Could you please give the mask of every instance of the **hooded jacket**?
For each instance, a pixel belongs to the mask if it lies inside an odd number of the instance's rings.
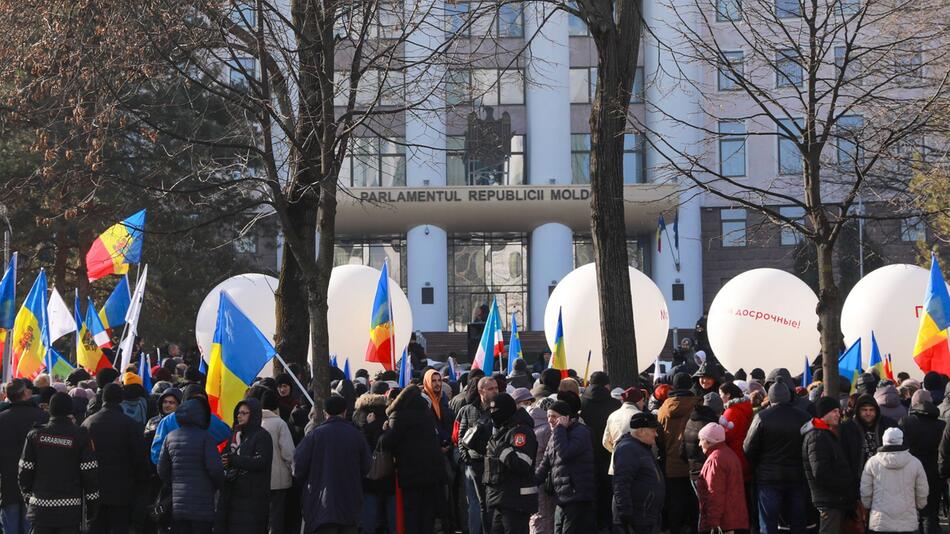
[[[574,420],[566,427],[558,425],[554,428],[541,461],[537,464],[535,481],[539,484],[545,484],[549,478],[554,490],[554,496],[557,504],[581,502],[593,502],[595,498],[595,486],[593,468],[593,453],[590,432],[586,425]]]
[[[922,404],[912,405],[908,415],[898,423],[904,434],[903,445],[908,448],[909,452],[921,462],[930,483],[931,493],[941,492],[945,482],[940,476],[938,466],[941,441],[946,425],[938,416],[938,410],[931,402],[926,401]]]
[[[652,533],[660,531],[662,510],[665,497],[665,478],[651,448],[633,437],[627,431],[617,442],[614,452],[614,467],[612,512],[614,523],[619,525],[632,526],[634,532]]]
[[[273,447],[272,456],[270,490],[280,490],[289,489],[293,482],[292,477],[293,457],[295,448],[289,425],[276,413],[270,410],[263,410],[261,425],[270,435]]]
[[[147,446],[151,447],[158,427],[163,418],[169,415],[174,415],[174,411],[167,414],[161,414],[162,404],[167,397],[173,397],[177,399],[179,406],[182,400],[182,394],[180,390],[171,386],[163,392],[157,399],[157,404],[159,413],[148,420],[144,428],[145,437]]]
[[[83,422],[82,427],[87,430],[95,446],[95,453],[99,467],[100,502],[105,505],[116,506],[128,506],[134,501],[136,484],[145,481],[148,476],[147,448],[140,424],[125,415],[120,404],[106,402],[101,409]]]
[[[689,475],[688,463],[683,459],[680,453],[682,440],[686,425],[695,406],[700,403],[700,398],[692,395],[688,390],[674,390],[660,408],[657,415],[658,420],[661,426],[660,436],[661,444],[661,454],[665,461],[665,473],[668,478],[683,478]]]
[[[851,510],[857,497],[856,490],[856,481],[841,442],[836,432],[821,419],[815,418],[804,425],[800,430],[803,437],[802,454],[804,461],[805,476],[808,482],[815,507],[845,510]]]
[[[878,532],[916,532],[918,528],[918,517],[917,510],[926,507],[929,487],[923,466],[910,452],[899,447],[883,447],[867,463],[862,474],[860,485],[862,503],[869,511],[869,529]]]
[[[691,389],[692,393],[701,398],[711,392],[717,392],[722,379],[722,375],[719,370],[718,365],[707,360],[702,363],[699,367],[692,375],[694,383]],[[710,377],[715,381],[712,387],[708,389],[704,389],[699,383],[699,378],[705,376]]]
[[[625,402],[608,417],[605,429],[602,438],[602,447],[611,453],[611,462],[608,471],[609,476],[614,474],[613,455],[616,444],[623,435],[629,433],[630,429],[630,422],[633,415],[642,411],[633,403]]]
[[[23,503],[17,480],[18,474],[18,465],[28,433],[35,426],[45,424],[48,420],[48,414],[38,407],[32,401],[26,400],[10,403],[9,407],[0,414],[0,471],[0,505],[9,506]]]
[[[211,412],[207,399],[203,395],[203,391],[199,386],[191,385],[184,388],[182,397],[183,401],[194,400],[204,406],[205,419],[200,425],[208,432],[216,444],[223,444],[231,437],[231,429],[225,422]],[[157,465],[164,441],[169,434],[181,426],[177,410],[174,417],[164,417],[159,423],[152,442],[150,455],[153,463]]]
[[[590,430],[594,456],[595,469],[599,476],[606,476],[610,465],[611,452],[606,449],[602,443],[602,438],[605,432],[609,416],[621,406],[621,401],[612,398],[607,387],[594,385],[587,388],[581,397],[581,405],[580,416]]]
[[[234,432],[226,450],[231,460],[227,470],[233,474],[223,488],[219,500],[219,518],[226,526],[224,531],[232,533],[259,533],[267,531],[273,449],[273,444],[269,433],[262,428],[262,410],[260,401],[254,398],[249,398],[238,402],[234,409]],[[237,424],[238,412],[243,407],[248,407],[250,414],[248,422],[242,426]]]
[[[878,387],[874,394],[874,400],[878,403],[881,415],[889,418],[894,421],[900,421],[908,412],[907,408],[901,403],[901,398],[897,388],[892,385],[887,385],[882,387]]]
[[[805,423],[811,419],[808,413],[791,405],[791,395],[787,387],[781,383],[775,383],[769,390],[770,406],[755,415],[743,445],[743,449],[758,483],[764,485],[803,482],[802,437],[800,430]]]
[[[404,488],[429,488],[440,485],[445,478],[446,470],[442,454],[440,437],[434,415],[428,404],[422,397],[421,390],[418,386],[410,385],[404,389],[386,410],[390,427],[380,438],[383,447],[393,453],[399,485]]]
[[[741,398],[731,399],[725,404],[725,409],[722,418],[729,423],[725,424],[726,436],[726,443],[736,454],[743,468],[744,477],[747,482],[752,480],[752,471],[743,449],[743,443],[749,431],[754,415],[751,401],[746,395]]]
[[[934,371],[930,371],[925,374],[923,381],[923,388],[931,393],[932,401],[937,405],[943,403],[945,396],[945,389],[948,384],[944,384],[940,374]]]
[[[867,394],[862,394],[857,399],[854,406],[854,417],[849,421],[840,425],[840,436],[847,455],[849,464],[854,472],[854,480],[859,481],[866,461],[882,444],[883,434],[886,429],[897,426],[896,422],[881,415],[879,406],[872,396]],[[870,427],[866,427],[860,420],[859,413],[862,406],[870,406],[876,409],[877,414],[874,422]],[[868,442],[868,437],[873,440],[873,447]]]
[[[379,438],[383,432],[382,428],[387,418],[386,412],[387,400],[386,395],[367,393],[357,398],[353,418],[353,422],[362,433],[371,451],[375,451]],[[392,475],[379,480],[363,479],[363,485],[364,491],[376,494],[393,495],[395,491],[395,480]],[[374,415],[372,423],[368,421],[370,413]]]
[[[701,471],[706,460],[706,456],[699,445],[699,431],[708,424],[720,420],[711,407],[697,404],[694,409],[685,427],[679,453],[680,457],[687,462],[689,470],[689,478],[695,482],[700,476]]]
[[[699,500],[699,532],[708,532],[717,527],[723,532],[749,529],[749,517],[746,504],[743,472],[740,461],[733,451],[724,443],[713,445],[701,469],[700,475],[696,481],[696,489]]]

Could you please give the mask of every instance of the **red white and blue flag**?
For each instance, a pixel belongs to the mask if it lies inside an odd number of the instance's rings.
[[[502,330],[502,324],[500,315],[498,311],[497,302],[493,299],[490,310],[480,342],[476,351],[475,359],[472,365],[472,369],[482,369],[486,376],[491,376],[494,370],[495,361],[501,357],[504,353],[504,340]]]

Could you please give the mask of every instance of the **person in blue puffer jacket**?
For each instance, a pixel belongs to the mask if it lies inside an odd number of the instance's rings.
[[[209,416],[209,420],[203,426],[207,431],[216,445],[227,443],[231,436],[231,429],[225,422],[215,415],[211,414],[206,393],[199,385],[193,384],[184,388],[182,395],[183,402],[195,400],[204,405],[205,411]],[[164,441],[172,432],[180,427],[181,423],[179,419],[180,408],[174,417],[166,417],[162,419],[157,428],[151,445],[150,456],[153,464],[158,465]]]

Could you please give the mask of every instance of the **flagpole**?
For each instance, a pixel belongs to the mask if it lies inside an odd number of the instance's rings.
[[[306,388],[302,384],[286,362],[279,353],[275,352],[275,356],[282,365],[287,372],[309,402],[310,402],[311,406],[315,406],[315,403],[313,399],[309,394]]]
[[[390,345],[391,365],[393,369],[396,369],[396,336],[395,317],[393,312],[392,299],[392,294],[388,277],[388,257],[384,259],[384,264],[387,278],[386,282],[387,294],[387,302],[391,326],[391,340]]]
[[[121,362],[121,355],[120,353],[122,341],[124,340],[127,330],[128,326],[128,321],[125,321],[123,327],[122,334],[119,339],[119,344],[116,349],[114,361],[113,366],[118,365],[114,362]],[[129,290],[131,291],[136,287],[138,282],[139,276],[140,263],[136,265],[136,280],[135,285],[129,286]],[[130,295],[130,307],[131,305],[131,293]],[[128,278],[126,273],[126,278]]]

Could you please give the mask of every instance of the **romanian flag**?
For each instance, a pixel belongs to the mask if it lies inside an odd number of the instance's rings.
[[[666,226],[665,219],[661,213],[658,220],[658,224],[656,232],[657,252],[662,252],[662,232],[666,230]]]
[[[377,288],[372,310],[369,340],[365,357],[365,362],[374,362],[382,364],[386,370],[393,370],[394,366],[393,356],[394,342],[394,331],[391,313],[388,268],[388,262],[383,266]]]
[[[568,377],[568,369],[565,345],[564,340],[562,314],[562,310],[559,308],[559,312],[554,345],[552,352],[550,367],[561,371],[562,378]]]
[[[74,303],[74,311],[77,327],[76,344],[77,364],[93,374],[104,368],[112,366],[111,364],[95,341],[80,313],[80,301],[77,291]],[[87,310],[87,317],[96,315]]]
[[[523,352],[518,331],[518,326],[516,320],[516,314],[513,313],[511,319],[512,328],[509,342],[508,359],[507,374],[509,375],[513,372],[515,360],[523,359]]]
[[[86,321],[86,325],[96,344],[101,348],[111,348],[113,345],[109,333],[104,326],[96,312],[96,308],[91,296],[88,300]]]
[[[500,359],[504,352],[504,342],[502,330],[502,325],[497,305],[497,301],[493,299],[491,306],[478,347],[476,349],[475,358],[472,365],[472,369],[482,369],[486,376],[491,376],[494,371],[495,361]]]
[[[914,358],[920,369],[924,372],[935,371],[945,375],[950,374],[950,349],[947,330],[950,325],[950,299],[940,267],[934,255],[932,255],[932,263],[928,288],[924,299],[918,332],[914,350]]]
[[[49,347],[47,353],[47,360],[46,364],[47,372],[50,376],[56,379],[65,380],[68,376],[75,368],[52,347]]]
[[[86,255],[86,265],[89,282],[113,274],[127,274],[129,264],[138,264],[141,258],[143,229],[145,225],[146,211],[142,210],[107,229],[94,242]]]
[[[875,372],[879,378],[885,377],[885,361],[881,354],[874,332],[872,331],[871,347],[869,361],[869,372]]]
[[[859,376],[863,373],[862,364],[862,358],[861,338],[858,338],[856,342],[850,347],[840,356],[838,361],[839,367],[839,375],[850,380],[852,394],[856,389],[856,383]]]
[[[7,369],[6,344],[8,333],[13,327],[16,315],[15,300],[16,270],[17,255],[14,251],[6,271],[0,283],[0,366],[4,371]],[[3,379],[9,378],[4,374]]]
[[[209,358],[206,389],[213,413],[229,425],[233,424],[234,407],[243,399],[247,390],[261,371],[276,355],[276,350],[268,339],[240,309],[234,302],[225,290],[220,295],[217,320]]]
[[[98,316],[104,329],[108,331],[125,324],[127,314],[131,304],[131,295],[127,275],[122,277],[106,301],[103,307],[98,311]]]
[[[46,355],[49,345],[47,315],[47,281],[45,271],[41,270],[26,299],[16,316],[13,327],[12,356],[12,366],[15,378],[33,378],[43,370],[46,365]]]

